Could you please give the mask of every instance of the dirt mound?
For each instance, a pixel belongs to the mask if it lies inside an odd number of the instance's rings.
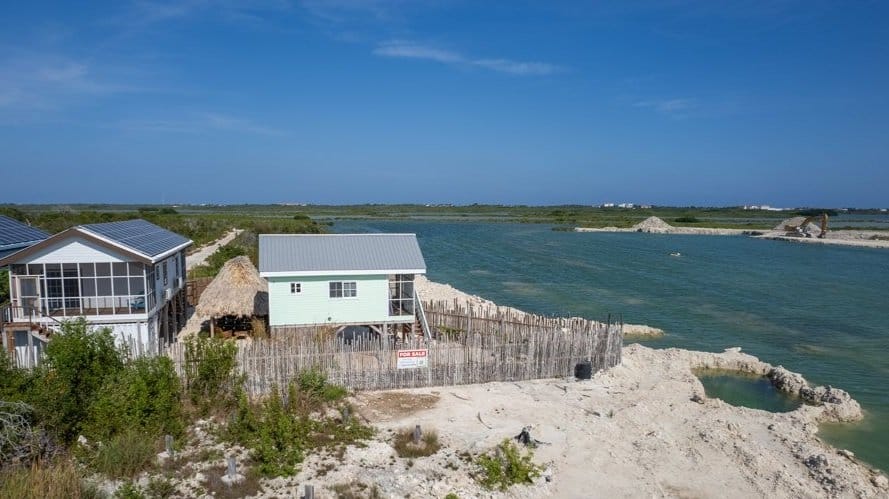
[[[670,232],[675,228],[654,215],[645,220],[633,226],[632,229],[638,232],[663,233]]]
[[[789,218],[783,221],[774,228],[774,230],[779,231],[785,231],[785,226],[799,226],[805,221],[806,217],[802,216],[795,217]],[[819,226],[811,222],[807,223],[808,232],[815,236],[819,235],[821,231]]]

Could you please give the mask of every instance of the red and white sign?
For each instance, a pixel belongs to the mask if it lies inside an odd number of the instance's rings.
[[[423,368],[428,367],[428,349],[414,349],[410,350],[397,350],[397,369]]]

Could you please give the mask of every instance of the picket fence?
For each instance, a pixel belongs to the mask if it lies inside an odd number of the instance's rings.
[[[238,368],[245,378],[245,390],[253,397],[268,393],[275,387],[282,390],[303,371],[313,369],[322,371],[331,382],[357,391],[439,386],[536,379],[570,376],[579,362],[590,362],[593,373],[620,364],[623,334],[621,320],[590,321],[578,318],[549,318],[499,309],[472,308],[449,302],[424,303],[431,334],[402,341],[363,338],[348,342],[326,327],[273,339],[240,340],[237,354]],[[398,351],[426,350],[426,367],[398,369]],[[166,351],[183,380],[187,368],[184,343],[169,345]]]

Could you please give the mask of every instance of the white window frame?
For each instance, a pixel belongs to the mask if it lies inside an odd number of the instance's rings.
[[[329,281],[329,299],[358,299],[357,286],[357,281]],[[338,294],[334,287],[335,284],[339,284]],[[350,292],[347,296],[347,284],[351,288]]]

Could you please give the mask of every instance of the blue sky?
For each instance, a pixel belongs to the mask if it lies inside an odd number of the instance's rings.
[[[31,2],[5,7],[0,28],[0,202],[271,203],[277,202],[348,203],[383,202],[537,204],[627,202],[680,205],[889,206],[889,6],[886,2],[756,1],[482,2],[435,0],[238,1],[185,0],[168,2],[118,0],[113,2]]]

